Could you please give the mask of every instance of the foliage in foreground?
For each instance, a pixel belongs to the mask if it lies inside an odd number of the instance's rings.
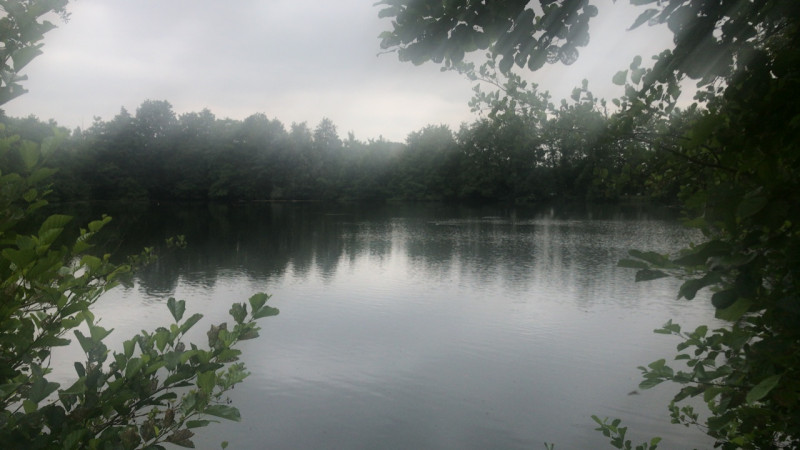
[[[185,317],[186,301],[170,298],[167,305],[175,322],[124,340],[122,352],[111,352],[104,342],[112,331],[101,327],[90,309],[103,293],[125,279],[132,267],[111,264],[109,254],[93,256],[91,238],[109,221],[108,217],[90,223],[75,237],[64,236],[70,216],[53,214],[36,225],[32,217],[45,202],[39,185],[52,171],[37,166],[39,146],[30,142],[18,142],[12,137],[0,141],[0,150],[16,149],[29,164],[29,174],[0,174],[0,288],[3,294],[0,317],[0,440],[8,448],[104,448],[110,445],[123,448],[156,447],[163,442],[192,447],[192,429],[210,424],[209,418],[240,419],[237,409],[227,404],[224,394],[248,375],[236,346],[240,341],[258,337],[257,319],[278,314],[278,310],[267,305],[267,294],[255,294],[247,304],[237,303],[231,307],[232,322],[210,326],[207,348],[185,341],[185,336],[202,317],[201,313]],[[68,386],[52,381],[50,364],[54,348],[69,345],[73,333],[86,358],[73,364],[77,378]],[[47,149],[56,144],[48,140],[40,148]]]
[[[278,314],[278,310],[267,305],[268,295],[256,294],[246,303],[233,304],[230,311],[233,321],[210,326],[207,348],[185,342],[186,336],[202,317],[199,313],[184,318],[187,303],[171,298],[166,302],[174,323],[144,332],[124,341],[122,352],[111,352],[104,342],[112,331],[101,326],[90,309],[100,296],[130,275],[131,265],[113,265],[110,254],[94,255],[91,240],[111,218],[107,217],[89,223],[74,236],[65,230],[73,218],[59,213],[39,218],[49,192],[46,183],[55,171],[41,165],[65,138],[59,132],[38,142],[5,135],[5,126],[0,123],[0,159],[17,161],[18,172],[0,172],[0,441],[5,449],[163,448],[162,442],[193,448],[194,428],[206,426],[217,419],[239,420],[239,411],[228,403],[224,394],[248,375],[236,346],[240,341],[258,337],[257,319]],[[54,26],[42,18],[53,12],[64,14],[65,0],[0,1],[4,15],[0,20],[2,44],[0,105],[25,92],[19,83],[25,79],[18,72],[39,53],[44,33]],[[73,364],[76,376],[71,384],[55,383],[51,366],[54,348],[70,345],[73,334],[86,358]]]
[[[667,157],[662,173],[653,174],[652,183],[677,183],[689,225],[702,231],[705,239],[674,256],[634,250],[620,265],[637,269],[637,282],[672,276],[685,280],[676,297],[692,301],[700,290],[709,289],[717,317],[728,324],[712,331],[705,325],[687,333],[671,321],[656,332],[679,337],[675,364],[661,359],[642,368],[645,389],[668,380],[682,387],[669,406],[673,423],[700,427],[723,448],[799,448],[800,444],[800,214],[800,57],[800,3],[791,1],[630,0],[633,5],[647,5],[632,26],[665,24],[674,35],[673,46],[655,56],[650,67],[638,56],[611,81],[625,87],[624,96],[612,101],[618,109],[602,138],[617,143],[638,142]],[[382,34],[382,46],[417,64],[430,60],[500,89],[495,93],[478,93],[477,100],[489,105],[493,114],[527,117],[541,110],[535,88],[526,88],[515,68],[536,70],[549,63],[571,64],[589,40],[589,25],[599,9],[586,1],[498,2],[382,0],[380,16],[393,18],[392,29]],[[631,448],[618,421],[596,420],[616,448]],[[694,104],[682,110],[677,107],[682,80],[699,80]],[[464,54],[485,50],[486,62],[477,69]],[[708,411],[697,412],[684,401],[695,396],[704,399]]]

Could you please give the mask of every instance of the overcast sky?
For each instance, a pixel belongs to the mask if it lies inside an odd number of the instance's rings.
[[[26,68],[28,93],[4,106],[9,116],[37,115],[42,120],[52,119],[69,128],[90,126],[95,116],[109,121],[124,106],[132,115],[144,100],[169,100],[177,114],[208,109],[220,118],[242,119],[254,113],[263,113],[286,124],[306,121],[312,129],[324,116],[333,120],[343,138],[351,130],[359,140],[382,137],[403,142],[408,134],[430,124],[446,124],[454,128],[475,118],[466,105],[471,96],[471,84],[459,74],[439,72],[439,67],[430,63],[420,66],[399,62],[395,54],[380,54],[378,34],[390,27],[388,20],[377,18],[378,9],[371,0],[74,0],[70,4],[71,19],[46,35],[44,53]],[[585,78],[590,79],[590,90],[608,99],[620,93],[609,81],[616,71],[625,68],[636,54],[646,57],[669,44],[670,35],[645,27],[629,32],[625,30],[642,10],[631,7],[624,1],[601,1],[600,15],[590,24],[591,43],[574,66],[553,66],[530,76],[558,99],[566,95]]]

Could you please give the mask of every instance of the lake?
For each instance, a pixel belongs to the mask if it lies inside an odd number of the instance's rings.
[[[664,385],[645,391],[638,390],[640,366],[675,354],[676,339],[651,332],[670,319],[689,327],[714,322],[712,307],[704,296],[691,302],[675,300],[679,282],[670,279],[634,284],[634,270],[615,267],[629,249],[674,251],[698,236],[680,226],[673,212],[640,206],[478,207],[447,207],[439,205],[395,205],[368,207],[312,204],[259,204],[251,205],[166,205],[128,208],[114,214],[117,226],[111,238],[119,252],[132,252],[172,235],[185,234],[190,247],[166,255],[138,275],[132,288],[117,287],[101,299],[94,310],[118,342],[143,328],[151,329],[170,322],[165,300],[171,296],[187,300],[187,315],[199,311],[207,317],[197,327],[196,340],[203,343],[209,323],[226,320],[229,306],[261,291],[272,294],[271,305],[280,308],[281,315],[263,320],[260,339],[243,342],[244,358],[252,375],[229,395],[244,417],[240,423],[222,423],[199,432],[198,448],[217,448],[224,439],[234,448],[309,449],[333,448],[348,449],[493,449],[544,448],[543,442],[556,443],[556,449],[608,448],[606,439],[595,429],[591,414],[623,418],[635,443],[655,435],[664,437],[660,449],[711,447],[713,443],[697,430],[670,425],[666,406],[677,388]]]

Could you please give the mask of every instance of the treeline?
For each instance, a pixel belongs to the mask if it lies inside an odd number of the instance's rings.
[[[672,198],[675,189],[652,184],[652,174],[657,173],[664,157],[646,145],[602,138],[611,120],[591,94],[578,90],[572,100],[537,114],[507,110],[502,114],[492,113],[454,131],[443,125],[431,125],[409,134],[404,144],[382,140],[357,141],[351,132],[342,140],[333,121],[324,119],[312,129],[305,123],[293,123],[287,128],[279,121],[257,113],[243,120],[220,119],[207,109],[177,116],[167,101],[146,100],[132,115],[124,109],[110,121],[97,120],[87,129],[70,131],[36,118],[3,118],[5,135],[40,142],[54,133],[68,133],[68,138],[46,162],[58,170],[53,183],[53,197],[60,200],[210,200],[229,201],[280,200],[533,202],[556,198],[614,200],[626,197],[652,196]],[[14,172],[23,162],[6,158],[0,166]]]

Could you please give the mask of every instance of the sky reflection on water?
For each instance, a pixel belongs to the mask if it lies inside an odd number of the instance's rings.
[[[119,340],[142,328],[154,328],[167,320],[165,302],[169,296],[187,299],[187,312],[202,312],[210,323],[224,320],[231,302],[242,301],[259,290],[271,293],[281,315],[263,321],[261,339],[245,342],[244,358],[253,375],[230,395],[243,414],[242,424],[222,424],[201,432],[205,448],[227,439],[234,448],[539,448],[547,440],[561,449],[602,447],[605,443],[589,415],[623,417],[635,439],[663,435],[662,449],[712,445],[699,433],[669,425],[666,406],[673,390],[659,388],[628,396],[641,380],[636,367],[673,354],[675,341],[651,332],[670,318],[693,327],[713,317],[708,301],[676,302],[677,282],[669,279],[636,285],[632,271],[615,266],[630,248],[664,251],[677,249],[693,236],[676,222],[644,209],[581,209],[565,213],[548,210],[443,209],[426,206],[332,211],[320,205],[261,205],[148,211],[139,225],[117,231],[132,246],[145,237],[170,236],[183,229],[191,246],[187,250],[169,255],[139,276],[133,288],[113,290],[96,309]],[[194,336],[204,343],[203,332]]]

